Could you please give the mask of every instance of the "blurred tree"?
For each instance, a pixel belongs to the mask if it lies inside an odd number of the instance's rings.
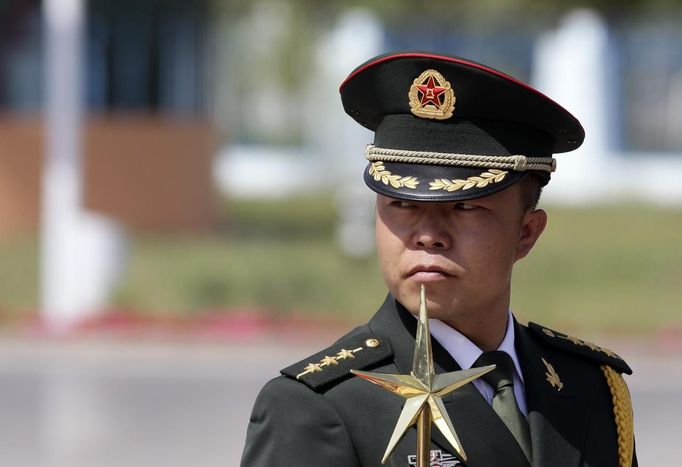
[[[390,48],[451,50],[482,62],[495,64],[520,79],[530,80],[534,43],[541,34],[555,29],[567,12],[582,8],[595,9],[607,23],[621,64],[637,62],[646,74],[653,72],[662,76],[676,76],[679,69],[677,62],[676,32],[682,22],[682,0],[557,0],[552,3],[534,0],[361,0],[208,0],[225,35],[220,42],[224,62],[218,65],[219,113],[216,118],[225,131],[241,143],[263,143],[279,145],[299,145],[302,139],[301,108],[310,82],[315,46],[324,35],[336,27],[343,13],[352,8],[362,8],[374,13],[384,24],[384,44]],[[679,77],[673,84],[662,86],[659,95],[647,99],[653,112],[663,112],[666,119],[671,107],[657,102],[667,102],[670,93],[677,95]],[[636,58],[647,54],[631,54],[629,49],[637,47],[657,56],[663,54],[674,56],[663,65],[649,69]],[[660,144],[660,134],[646,129],[646,137],[655,144],[631,144],[635,148],[675,149],[679,143]],[[625,84],[632,87],[630,75],[628,69],[622,73]],[[648,28],[657,34],[645,34],[639,39],[638,31]],[[628,95],[622,101],[642,103]],[[659,41],[651,48],[644,41]],[[661,34],[664,25],[671,31]],[[674,128],[678,121],[668,119]]]
[[[454,2],[449,0],[329,0],[322,2],[315,0],[278,0],[294,5],[297,10],[303,14],[302,18],[314,19],[319,25],[332,20],[337,12],[352,7],[363,7],[371,9],[386,19],[415,16],[436,18],[458,18],[473,19],[490,16],[501,16],[510,11],[525,14],[545,14],[557,17],[569,10],[580,8],[593,8],[608,17],[618,17],[624,15],[647,13],[682,12],[682,0],[556,0],[551,2],[534,0],[466,0]],[[247,9],[253,4],[253,0],[213,0],[216,5],[228,9],[233,13],[238,13]],[[507,20],[513,19],[506,16]]]

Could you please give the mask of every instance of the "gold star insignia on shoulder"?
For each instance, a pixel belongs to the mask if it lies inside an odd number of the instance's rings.
[[[338,360],[344,360],[348,358],[355,358],[354,354],[362,350],[363,350],[362,346],[352,350],[341,349],[335,356],[326,356],[317,363],[308,363],[308,365],[304,367],[303,372],[296,375],[296,379],[300,379],[301,377],[311,373],[319,372],[323,371],[325,367],[336,365],[340,365]]]
[[[542,328],[542,332],[546,335],[552,338],[556,338],[564,340],[570,342],[575,345],[579,347],[586,347],[595,352],[599,352],[603,353],[609,357],[618,359],[622,360],[622,358],[608,348],[602,347],[591,342],[586,340],[580,339],[571,335],[559,333],[546,328]]]
[[[543,362],[547,370],[546,374],[545,372],[546,379],[551,385],[555,389],[560,392],[563,387],[563,383],[561,381],[559,376],[552,365],[543,358],[542,357],[542,362]]]
[[[584,345],[584,342],[582,340],[570,335],[565,335],[567,336],[558,336],[571,342],[576,345],[580,346]]]
[[[349,358],[355,358],[353,351],[350,351],[345,349],[341,349],[336,355],[336,359],[343,360]]]
[[[604,347],[600,347],[601,351],[607,355],[607,356],[615,358],[621,358],[609,349]]]
[[[318,372],[322,371],[320,364],[309,363],[304,369],[306,374],[307,373]]]
[[[530,322],[528,326],[541,340],[547,343],[580,356],[608,364],[622,373],[632,374],[632,370],[623,359],[619,355],[607,348],[602,347],[587,340],[582,339],[563,333],[549,329],[536,323]]]
[[[587,341],[583,341],[583,345],[587,346],[589,348],[594,351],[602,351],[602,348],[598,346],[591,342]]]
[[[337,365],[339,364],[336,358],[335,357],[325,356],[321,361],[321,365],[327,366],[332,365]]]

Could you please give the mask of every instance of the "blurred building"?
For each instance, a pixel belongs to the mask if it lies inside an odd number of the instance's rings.
[[[221,189],[235,196],[263,196],[262,186],[276,186],[277,173],[264,171],[256,185],[240,184],[242,170],[250,170],[255,156],[268,160],[266,154],[271,153],[280,173],[307,173],[315,160],[350,165],[363,158],[358,135],[350,137],[339,126],[335,115],[343,116],[336,89],[340,81],[320,83],[331,76],[323,72],[328,63],[345,63],[345,53],[328,53],[330,38],[345,35],[353,39],[344,46],[363,58],[355,61],[355,65],[379,52],[403,49],[435,50],[462,56],[493,66],[543,89],[585,122],[587,138],[584,148],[569,156],[559,157],[559,169],[546,199],[561,203],[623,200],[631,196],[633,180],[638,179],[638,197],[654,203],[682,204],[682,187],[674,181],[682,177],[682,41],[682,18],[673,4],[664,9],[645,8],[635,2],[609,9],[594,1],[603,11],[585,9],[573,11],[561,5],[532,13],[525,2],[490,2],[498,8],[483,5],[477,8],[437,1],[427,2],[419,12],[405,5],[389,7],[381,2],[370,2],[363,20],[358,20],[358,10],[339,9],[334,15],[324,16],[325,8],[296,9],[301,2],[259,1],[233,22],[235,34],[230,47],[243,53],[229,57],[235,65],[225,72],[230,113],[222,120],[231,122],[237,146],[226,149],[219,169],[225,174]],[[608,171],[587,182],[581,169],[585,160],[599,160]],[[367,41],[368,32],[360,33],[348,23],[367,21],[366,16],[373,18],[379,40]],[[265,30],[277,37],[268,49],[263,41],[253,41],[273,19],[278,28]],[[353,139],[354,150],[339,158],[338,154],[346,139]],[[561,190],[562,180],[565,187],[583,184],[581,199],[575,201],[575,190]],[[244,100],[247,91],[256,79],[259,97]],[[294,145],[310,157],[290,157]],[[297,186],[302,193],[310,186],[310,176]],[[337,174],[346,175],[349,170],[332,165]],[[286,68],[277,58],[286,57],[291,68]],[[289,169],[282,168],[282,158],[290,160]],[[334,129],[324,125],[323,121],[334,121]],[[371,142],[371,135],[364,134],[364,143]],[[283,29],[290,34],[282,36],[276,33]],[[353,69],[351,64],[345,68],[345,75]],[[297,191],[287,184],[287,193]],[[301,16],[310,22],[301,25]]]
[[[218,137],[209,117],[211,66],[207,1],[140,0],[127,2],[108,0],[92,0],[87,3],[86,27],[84,37],[84,96],[87,106],[84,124],[84,208],[108,215],[134,230],[206,230],[215,220],[211,164]],[[44,56],[41,4],[39,0],[16,0],[0,3],[0,105],[0,236],[35,230],[38,224],[41,168],[44,149],[41,112],[43,102]]]
[[[646,187],[668,187],[651,194],[651,200],[682,200],[682,189],[670,191],[671,183],[660,183],[661,177],[676,178],[682,170],[682,20],[672,4],[667,10],[635,9],[635,4],[593,15],[592,25],[600,44],[572,43],[562,31],[568,29],[561,18],[569,11],[560,5],[534,15],[522,0],[472,8],[440,1],[429,2],[418,14],[407,4],[388,5],[377,0],[366,7],[350,9],[334,2],[319,4],[298,0],[262,0],[251,2],[232,0],[88,0],[84,46],[86,118],[84,136],[84,207],[111,216],[130,228],[144,230],[203,230],[215,223],[212,155],[219,153],[216,178],[224,196],[281,195],[328,188],[316,175],[324,167],[336,176],[356,179],[362,167],[362,146],[372,135],[346,127],[337,92],[339,81],[357,64],[381,51],[400,49],[430,49],[459,55],[497,67],[525,81],[535,82],[541,69],[553,66],[538,51],[549,35],[568,42],[565,52],[551,60],[571,60],[590,55],[595,59],[585,70],[571,67],[577,79],[568,80],[574,95],[600,114],[603,125],[587,127],[587,142],[600,139],[599,152],[608,153],[609,165],[622,164],[622,175],[606,177],[600,184],[647,174]],[[6,0],[0,4],[0,235],[34,230],[37,225],[43,138],[40,115],[43,101],[44,52],[41,4],[40,0]],[[588,94],[595,90],[581,79],[586,73],[602,83],[597,100]],[[613,189],[614,196],[622,196],[628,187]],[[561,162],[557,178],[568,172]],[[573,104],[556,96],[571,111]],[[513,15],[514,8],[525,9],[523,14]],[[252,177],[254,164],[259,177]]]

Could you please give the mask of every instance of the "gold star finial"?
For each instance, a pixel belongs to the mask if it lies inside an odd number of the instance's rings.
[[[431,424],[435,424],[452,446],[460,458],[466,462],[467,457],[442,401],[442,397],[487,373],[496,367],[493,365],[441,374],[435,374],[434,370],[424,284],[420,292],[420,310],[415,345],[413,368],[410,375],[385,374],[351,370],[352,373],[406,399],[405,403],[382,460],[382,465],[387,462],[398,443],[412,425],[417,424],[417,467],[429,467],[429,462]]]

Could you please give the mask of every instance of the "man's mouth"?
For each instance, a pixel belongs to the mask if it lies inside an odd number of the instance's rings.
[[[420,282],[433,282],[445,280],[454,277],[454,274],[447,270],[446,268],[434,265],[419,265],[410,269],[407,275],[410,278]]]

